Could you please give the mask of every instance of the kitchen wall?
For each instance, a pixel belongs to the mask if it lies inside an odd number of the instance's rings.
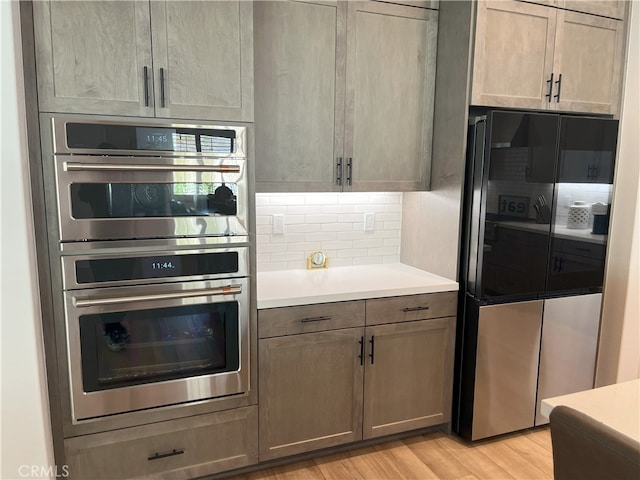
[[[0,83],[1,97],[2,166],[1,175],[1,246],[2,300],[0,309],[2,321],[1,328],[1,422],[2,438],[0,478],[6,479],[27,478],[54,478],[56,474],[54,462],[44,366],[44,359],[35,260],[35,251],[27,157],[24,94],[18,12],[19,2],[0,1],[1,71]],[[64,470],[61,465],[56,473],[63,474]]]
[[[256,194],[257,252],[257,271],[296,269],[306,268],[306,259],[312,251],[321,250],[328,256],[330,266],[347,266],[367,264],[396,263],[400,260],[401,223],[402,213],[402,193],[302,193]],[[274,233],[274,215],[284,215],[284,230],[282,234]],[[365,214],[373,214],[373,230],[364,231]]]
[[[640,378],[640,284],[640,138],[638,134],[640,130],[640,95],[638,87],[640,83],[640,2],[633,1],[631,5],[631,17],[628,44],[626,71],[617,160],[615,185],[605,279],[601,329],[596,376],[596,386],[605,385]]]

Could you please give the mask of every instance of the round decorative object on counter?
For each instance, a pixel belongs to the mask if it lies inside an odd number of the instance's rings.
[[[569,213],[568,217],[567,228],[574,229],[584,229],[588,228],[591,207],[584,201],[575,201],[569,208]]]

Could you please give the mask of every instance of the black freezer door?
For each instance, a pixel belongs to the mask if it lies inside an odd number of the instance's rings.
[[[501,297],[523,298],[544,293],[551,226],[559,120],[559,115],[493,111],[485,116],[473,119],[470,124],[468,153],[472,158],[468,159],[465,201],[462,272],[466,272],[466,290],[477,298],[489,300]]]

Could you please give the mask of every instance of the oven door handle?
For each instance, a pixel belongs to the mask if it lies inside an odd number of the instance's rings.
[[[143,165],[127,164],[115,164],[109,163],[91,164],[76,162],[64,162],[65,171],[155,171],[166,172],[187,171],[202,172],[235,173],[240,172],[240,166],[236,165],[178,165],[174,164],[170,165],[158,164]]]
[[[193,290],[189,291],[161,293],[144,295],[137,295],[117,297],[77,299],[74,296],[73,301],[75,307],[87,307],[109,305],[135,302],[187,298],[203,296],[222,295],[234,295],[242,293],[242,285],[233,284],[231,285],[209,289]]]

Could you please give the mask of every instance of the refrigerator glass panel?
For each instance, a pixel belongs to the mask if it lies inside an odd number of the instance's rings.
[[[486,185],[481,291],[479,297],[486,298],[502,296],[534,295],[544,291],[553,198],[558,125],[558,116],[554,115],[507,112],[496,112],[491,115],[490,138],[487,148],[489,163]]]
[[[576,117],[562,117],[559,142],[558,168],[551,237],[551,249],[548,266],[547,292],[556,292],[597,289],[602,287],[609,222],[618,123],[614,120]]]

